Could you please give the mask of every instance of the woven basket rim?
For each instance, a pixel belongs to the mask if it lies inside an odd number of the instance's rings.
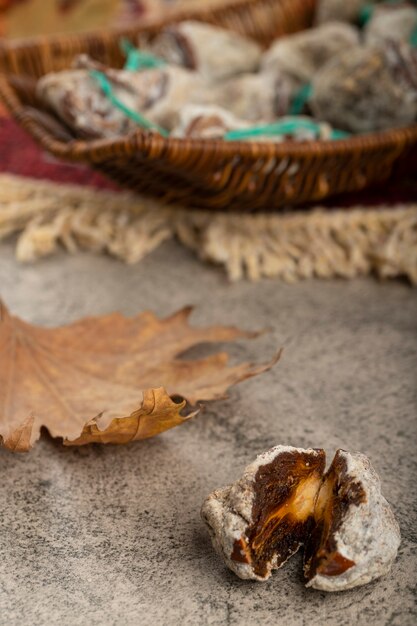
[[[397,144],[400,153],[405,145],[417,142],[417,124],[405,127],[353,136],[346,139],[327,141],[322,140],[301,142],[285,141],[279,143],[256,141],[230,141],[209,139],[164,137],[159,134],[140,129],[136,132],[119,138],[86,140],[82,139],[74,139],[67,142],[58,140],[35,120],[31,118],[30,112],[24,105],[12,109],[13,115],[31,134],[56,155],[69,158],[92,160],[96,163],[118,155],[128,156],[142,152],[147,154],[148,158],[160,158],[162,154],[168,150],[176,151],[186,149],[190,157],[198,157],[203,151],[206,155],[221,155],[228,159],[239,156],[256,159],[263,158],[303,157],[311,158],[317,155],[329,157],[357,149],[364,153],[373,151],[377,148],[382,149]],[[0,98],[4,93],[4,76],[0,76]]]
[[[164,137],[158,134],[140,129],[133,134],[112,139],[74,139],[67,141],[59,140],[31,114],[31,107],[24,106],[10,83],[8,74],[0,74],[0,97],[17,121],[45,148],[57,156],[73,160],[82,160],[98,164],[109,159],[127,157],[140,153],[149,160],[159,159],[186,151],[188,158],[222,157],[226,160],[239,157],[249,160],[294,157],[312,160],[316,157],[330,157],[352,152],[352,159],[356,158],[355,151],[365,155],[379,149],[396,147],[399,154],[408,146],[417,143],[417,123],[409,126],[353,136],[348,138],[334,141],[314,141],[302,142],[286,141],[279,143],[256,141],[230,141],[209,139]],[[203,9],[169,11],[162,17],[148,18],[128,29],[112,30],[99,30],[82,33],[36,37],[29,40],[5,42],[0,43],[0,61],[2,55],[6,56],[12,50],[27,54],[30,49],[46,43],[53,47],[54,42],[64,42],[70,45],[86,45],[97,37],[104,44],[107,37],[109,42],[122,35],[133,36],[143,29],[158,30],[165,25],[185,19],[195,18],[203,21],[214,15],[224,14],[247,7],[256,6],[260,0],[228,0]]]

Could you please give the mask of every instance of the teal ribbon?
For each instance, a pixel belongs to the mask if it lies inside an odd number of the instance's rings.
[[[360,26],[363,27],[370,21],[373,15],[374,11],[374,5],[370,4],[368,4],[361,7],[358,18]]]
[[[228,141],[240,141],[263,136],[270,137],[288,135],[295,135],[300,130],[309,130],[314,132],[316,137],[319,137],[320,125],[314,121],[293,119],[295,120],[278,121],[271,124],[256,126],[246,129],[228,131],[223,138]],[[338,140],[348,138],[350,134],[340,130],[333,130],[329,139]]]
[[[351,135],[350,133],[337,129],[332,129],[331,134],[331,140],[340,140],[347,139],[352,136]]]
[[[296,93],[292,101],[289,112],[290,115],[298,115],[302,113],[313,92],[313,88],[311,82],[302,86]]]
[[[410,45],[413,47],[417,47],[417,24],[413,31],[410,40]]]
[[[123,38],[120,42],[121,49],[127,57],[124,69],[128,71],[139,71],[147,69],[153,69],[160,68],[166,65],[166,62],[162,59],[150,53],[138,49],[127,39]]]
[[[91,77],[98,83],[101,89],[104,94],[114,107],[118,109],[140,126],[148,130],[155,130],[165,137],[169,135],[168,131],[147,119],[138,112],[130,109],[122,101],[118,99],[114,93],[113,88],[109,80],[105,74],[98,71],[94,70],[90,72]]]

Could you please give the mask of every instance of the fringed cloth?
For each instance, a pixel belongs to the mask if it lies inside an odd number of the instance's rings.
[[[340,277],[345,278],[375,274],[381,278],[405,277],[413,284],[417,285],[417,203],[373,208],[357,206],[347,209],[331,209],[318,207],[308,211],[283,214],[260,214],[254,215],[220,214],[210,212],[169,207],[133,194],[98,190],[84,186],[66,185],[3,174],[0,178],[0,239],[18,233],[16,255],[21,262],[33,262],[42,257],[54,254],[61,247],[72,253],[83,250],[109,254],[129,264],[137,263],[166,240],[176,238],[203,261],[223,266],[232,282],[246,277],[250,279],[277,278],[290,282],[313,277],[324,278]]]

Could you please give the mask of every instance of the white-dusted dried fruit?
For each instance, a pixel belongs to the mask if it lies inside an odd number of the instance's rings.
[[[333,22],[283,37],[277,40],[263,56],[261,66],[261,72],[271,73],[277,77],[283,76],[290,80],[295,90],[311,80],[314,74],[330,60],[342,52],[350,49],[359,44],[359,30],[350,25],[338,22]]]
[[[316,22],[320,24],[335,20],[356,23],[359,19],[361,10],[368,5],[374,4],[379,0],[319,0],[317,8],[316,18]]]
[[[292,83],[283,76],[277,76],[265,73],[257,74],[241,74],[215,85],[211,93],[214,103],[228,110],[241,119],[256,122],[267,122],[272,121],[278,117],[287,113],[290,107],[293,95]]]
[[[310,101],[310,106],[316,118],[327,121],[338,128],[360,133],[387,129],[412,124],[417,118],[417,52],[408,45],[400,42],[386,41],[383,46],[361,46],[343,53],[319,71],[312,81],[313,91]]]
[[[216,106],[197,105],[189,104],[182,108],[179,115],[179,122],[177,126],[173,131],[173,136],[183,138],[201,138],[208,139],[223,138],[226,132],[233,130],[238,130],[248,128],[249,124],[239,119],[228,111],[220,107]]]
[[[380,481],[367,458],[359,453],[351,454],[341,450],[337,452],[329,471],[325,474],[325,452],[320,449],[303,449],[277,446],[259,457],[245,469],[243,475],[236,483],[213,492],[202,505],[202,517],[207,525],[215,548],[229,568],[241,578],[263,581],[270,577],[272,570],[279,568],[304,544],[304,570],[309,586],[326,591],[344,590],[368,583],[388,573],[396,557],[400,541],[400,531],[391,508],[381,493]]]
[[[213,105],[195,105],[191,104],[185,106],[180,112],[179,122],[172,135],[181,138],[187,137],[192,138],[219,139],[225,137],[230,140],[280,143],[287,141],[295,141],[299,142],[319,140],[328,140],[333,139],[333,128],[326,123],[320,122],[306,116],[283,116],[271,124],[263,124],[251,125],[246,120],[241,120],[223,108]]]
[[[366,584],[388,573],[396,557],[400,542],[400,530],[390,506],[381,493],[381,486],[379,478],[368,459],[360,453],[351,454],[339,449],[321,486],[315,508],[315,527],[306,546],[304,572],[309,581],[306,585],[325,591],[340,591]]]
[[[246,468],[241,479],[232,485],[216,491],[207,498],[202,508],[202,516],[208,527],[215,548],[223,558],[227,566],[241,578],[246,579],[265,580],[269,578],[273,569],[281,567],[300,547],[304,541],[306,534],[312,529],[315,497],[319,488],[325,464],[325,451],[312,449],[306,450],[282,446],[278,446],[259,456],[256,461]]]
[[[46,75],[38,81],[37,92],[39,98],[49,105],[66,124],[82,136],[91,137],[112,137],[130,133],[136,129],[137,125],[112,104],[102,93],[96,81],[84,70],[70,70],[65,72],[51,73]],[[120,90],[116,89],[118,96]]]
[[[160,68],[136,71],[115,70],[102,65],[91,59],[86,55],[80,55],[76,61],[77,64],[85,69],[99,69],[111,80],[116,90],[120,89],[119,99],[126,103],[129,108],[143,113],[150,121],[170,131],[178,123],[179,113],[182,107],[189,103],[205,103],[211,100],[211,91],[200,75],[195,72],[176,66],[165,66]]]
[[[256,42],[232,31],[201,22],[189,20],[168,27],[147,46],[152,53],[172,64],[177,64],[200,73],[206,79],[212,81],[222,80],[241,73],[254,71],[258,68],[261,56],[261,48]]]
[[[365,28],[365,42],[371,45],[383,42],[388,39],[398,40],[409,43],[417,26],[417,9],[415,5],[413,6],[405,4],[383,4],[374,8],[371,18]]]
[[[106,77],[110,84],[114,95],[121,104],[131,111],[144,115],[146,119],[169,131],[177,122],[180,108],[190,101],[201,101],[208,97],[205,83],[197,73],[175,66],[152,69],[136,72],[112,69],[97,63],[84,54],[75,61],[77,69],[45,75],[38,83],[38,95],[53,108],[58,115],[71,127],[81,134],[89,136],[114,137],[136,131],[140,126],[104,94],[99,84],[91,74],[91,70],[96,70]]]

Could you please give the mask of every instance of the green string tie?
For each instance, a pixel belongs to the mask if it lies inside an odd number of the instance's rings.
[[[358,18],[360,27],[363,27],[370,21],[373,15],[374,11],[374,5],[370,4],[367,4],[362,7],[361,7]]]
[[[120,42],[120,46],[127,58],[124,69],[128,71],[139,71],[147,69],[153,69],[160,68],[166,65],[166,62],[162,59],[150,53],[138,49],[127,39],[123,38]]]
[[[104,94],[115,108],[119,109],[122,112],[128,117],[134,121],[143,128],[150,130],[155,130],[165,137],[169,135],[168,131],[147,119],[138,112],[131,109],[115,96],[112,86],[108,78],[104,73],[94,70],[90,72],[91,76],[99,85]]]
[[[300,88],[296,93],[293,99],[289,112],[290,115],[298,115],[302,113],[305,106],[311,97],[313,92],[313,88],[311,83],[307,83]]]
[[[269,137],[289,135],[296,135],[297,131],[302,130],[308,130],[313,131],[317,139],[320,132],[320,125],[314,121],[295,119],[272,123],[267,125],[255,126],[251,128],[245,129],[228,131],[223,138],[228,141],[239,141],[264,136]],[[337,140],[348,138],[350,134],[344,131],[338,130],[332,130],[330,139]]]
[[[416,25],[412,33],[410,40],[410,45],[413,47],[417,47],[417,25]]]

